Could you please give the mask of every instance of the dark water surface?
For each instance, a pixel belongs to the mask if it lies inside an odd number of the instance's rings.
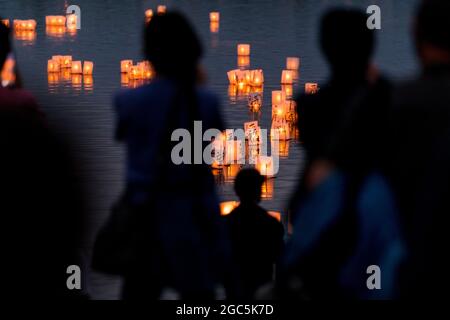
[[[318,48],[317,33],[318,19],[326,8],[336,5],[356,6],[364,8],[372,4],[380,5],[382,12],[382,30],[377,32],[378,36],[376,63],[382,71],[397,79],[406,77],[415,71],[415,60],[409,32],[415,0],[372,0],[368,1],[292,0],[271,1],[265,0],[243,1],[224,0],[172,1],[107,1],[80,0],[72,2],[57,0],[0,0],[0,16],[12,19],[36,18],[38,25],[35,39],[30,41],[15,40],[16,55],[25,87],[33,93],[46,113],[51,124],[69,141],[80,163],[80,175],[84,183],[89,201],[89,232],[86,241],[88,252],[95,232],[108,213],[110,206],[120,193],[123,185],[123,148],[113,141],[114,117],[111,104],[113,94],[121,88],[120,59],[142,60],[141,49],[141,32],[144,10],[162,4],[182,10],[189,16],[203,39],[206,55],[203,63],[208,75],[209,86],[220,96],[222,103],[222,112],[229,128],[242,128],[244,122],[253,119],[247,108],[246,99],[229,99],[226,71],[237,68],[236,47],[237,43],[251,43],[250,69],[263,68],[265,78],[263,103],[260,124],[263,128],[270,128],[271,114],[271,91],[280,89],[280,76],[287,56],[297,56],[301,57],[300,78],[294,89],[302,89],[305,82],[324,82],[327,77],[327,66]],[[289,157],[281,159],[280,171],[273,183],[273,196],[262,203],[265,208],[285,212],[285,205],[294,187],[301,168],[303,153],[297,142],[289,141]],[[75,60],[92,60],[95,64],[92,85],[67,83],[51,84],[47,76],[47,61],[53,55],[72,55]],[[55,37],[46,34],[44,16],[49,15],[62,15],[69,4],[78,4],[81,8],[81,29],[74,35]],[[117,297],[119,281],[96,274],[90,274],[90,291],[93,297],[107,299]],[[220,11],[220,32],[213,35],[209,29],[209,11]],[[231,182],[217,185],[223,200],[235,200]]]

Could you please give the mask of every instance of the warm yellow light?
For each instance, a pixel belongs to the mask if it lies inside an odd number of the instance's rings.
[[[60,70],[60,65],[58,60],[56,60],[50,59],[52,60],[48,60],[47,69],[48,72],[59,72]]]
[[[290,70],[284,70],[282,71],[281,82],[283,84],[292,84],[293,82],[293,72]]]
[[[314,94],[318,92],[319,88],[317,83],[305,83],[305,93],[308,94]]]
[[[281,214],[280,212],[272,211],[268,211],[268,214],[276,219],[280,222],[281,222]]]
[[[133,64],[133,61],[131,60],[122,60],[121,63],[121,73],[128,73],[128,72],[130,68]]]
[[[153,10],[151,9],[147,9],[145,12],[145,16],[147,20],[150,20],[153,16]]]
[[[90,61],[84,61],[83,68],[83,74],[86,75],[92,75],[93,73],[94,63]]]
[[[164,5],[158,5],[157,10],[157,14],[165,14],[167,11],[167,7]]]
[[[241,56],[249,56],[250,54],[250,45],[248,44],[238,44],[237,49],[237,54]]]
[[[10,27],[10,23],[9,19],[2,19],[1,21],[6,27]]]
[[[72,56],[68,56],[70,55],[66,56],[63,56],[62,60],[63,62],[61,66],[65,68],[71,68],[72,66]],[[81,62],[80,63],[81,65]]]
[[[231,213],[235,208],[239,206],[239,202],[237,201],[227,201],[225,202],[221,202],[220,205],[220,211],[222,216],[225,216]]]
[[[210,22],[219,22],[220,20],[220,13],[218,12],[210,12]]]
[[[297,57],[287,57],[286,60],[286,68],[287,70],[298,71],[300,63],[300,59]]]
[[[72,61],[71,72],[73,74],[82,74],[82,66],[81,61]]]

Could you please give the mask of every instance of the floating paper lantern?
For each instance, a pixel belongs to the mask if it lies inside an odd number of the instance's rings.
[[[272,140],[271,142],[272,148],[271,150],[281,158],[287,158],[289,155],[289,140],[279,140],[278,143],[278,150],[276,150],[274,141]],[[292,134],[291,137],[292,139]]]
[[[273,177],[274,175],[274,160],[272,156],[258,156],[256,160],[255,168],[259,171],[261,175],[268,177]]]
[[[61,74],[62,81],[66,81],[67,82],[71,81],[71,74],[72,76],[70,68],[64,68],[66,69],[62,69]]]
[[[210,12],[209,16],[210,18],[210,22],[217,22],[217,24],[220,20],[220,13],[218,12]]]
[[[59,72],[60,70],[60,65],[59,60],[55,60],[51,59],[52,60],[48,60],[47,69],[48,72]]]
[[[94,66],[93,62],[89,61],[84,61],[83,66],[83,74],[86,75],[92,75]]]
[[[230,164],[235,163],[242,159],[242,153],[243,149],[242,141],[238,140],[234,140],[236,141],[226,141],[225,146],[225,158],[224,160],[225,164]]]
[[[308,94],[313,94],[317,93],[319,88],[317,83],[305,83],[305,93]]]
[[[264,81],[264,77],[263,70],[259,69],[255,70],[252,70],[251,73],[251,79],[249,84],[256,87],[261,86],[263,85]]]
[[[262,104],[262,95],[258,93],[250,93],[248,97],[248,106],[251,112],[259,112],[261,108]]]
[[[273,198],[274,190],[274,179],[265,179],[261,187],[261,197],[268,200]]]
[[[243,74],[241,70],[237,69],[235,69],[227,72],[227,76],[230,84],[237,85],[240,79],[241,81],[242,79],[242,74]]]
[[[81,87],[82,82],[82,78],[83,78],[81,74],[78,74],[72,73],[71,77],[71,81],[73,86],[79,88],[77,87]]]
[[[48,84],[58,84],[60,80],[60,76],[58,72],[50,72],[52,73],[48,73]]]
[[[66,17],[64,16],[46,16],[46,25],[49,26],[65,26],[66,24]]]
[[[2,19],[1,21],[5,26],[9,28],[10,27],[10,23],[9,19]]]
[[[258,121],[251,121],[249,122],[245,122],[244,125],[245,138],[250,141],[250,140],[254,139],[254,135],[256,135],[259,140],[258,131],[259,127],[258,125]]]
[[[237,52],[238,56],[249,56],[250,54],[250,45],[248,44],[238,44],[237,48]]]
[[[128,73],[131,66],[133,66],[133,61],[131,60],[122,60],[121,63],[121,73]]]
[[[283,85],[282,86],[282,91],[286,98],[288,98],[292,97],[293,93],[293,85],[289,84],[285,84]]]
[[[278,140],[283,141],[290,140],[290,128],[288,123],[284,121],[274,120],[272,124],[271,133],[271,139],[274,140],[278,135]]]
[[[292,84],[294,79],[293,76],[293,72],[290,70],[284,70],[282,71],[281,82],[283,84]]]
[[[164,5],[158,5],[157,10],[157,14],[161,15],[166,13],[167,11],[167,7]]]
[[[26,20],[20,20],[16,19],[13,21],[14,29],[19,30],[29,30],[34,31],[36,28],[36,21],[32,19]]]
[[[71,68],[71,73],[74,74],[82,74],[83,70],[82,71],[82,66],[81,61],[72,61]]]
[[[277,220],[279,221],[277,222],[281,222],[281,213],[276,211],[268,211],[268,214],[273,217]]]
[[[147,22],[150,21],[153,16],[153,14],[154,14],[152,9],[147,9],[145,12],[145,17]]]
[[[222,216],[225,216],[229,214],[236,208],[239,206],[239,202],[237,201],[227,201],[225,202],[221,202],[220,205],[220,211]]]
[[[287,70],[298,71],[300,63],[300,59],[297,57],[287,57],[286,60],[286,68]]]
[[[72,56],[68,55],[69,56],[62,56],[62,63],[60,63],[61,67],[66,68],[71,68],[72,66]],[[81,68],[81,61],[80,63],[80,70]]]
[[[272,105],[278,105],[283,104],[286,98],[286,97],[283,91],[279,90],[275,90],[277,91],[272,91]]]

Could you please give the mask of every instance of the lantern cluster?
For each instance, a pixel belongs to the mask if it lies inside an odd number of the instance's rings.
[[[36,21],[32,19],[26,20],[21,20],[15,19],[13,21],[14,35],[15,39],[22,41],[25,41],[32,42],[35,40],[36,36]],[[7,25],[9,26],[9,21],[8,19]]]
[[[122,60],[120,65],[121,71],[121,80],[122,86],[127,87],[136,87],[146,83],[153,78],[155,74],[151,65],[149,61],[141,61],[134,65],[132,60]]]
[[[15,19],[13,22],[14,29],[17,30],[35,31],[36,29],[36,22],[34,19],[22,20]]]
[[[72,35],[76,34],[77,30],[77,17],[74,13],[66,16],[46,16],[46,35],[54,37],[63,37],[66,33]]]
[[[248,95],[252,93],[261,93],[263,89],[264,79],[264,74],[262,69],[250,70],[244,70],[237,69],[226,72],[227,74],[230,86],[229,87],[229,96],[244,95]]]
[[[76,61],[72,59],[72,56],[68,55],[67,56],[61,55],[53,55],[52,59],[48,60],[47,69],[48,73],[59,72],[63,69],[70,69],[71,74],[75,74],[92,75],[93,73],[94,63],[91,61],[84,61],[83,65],[81,61]]]

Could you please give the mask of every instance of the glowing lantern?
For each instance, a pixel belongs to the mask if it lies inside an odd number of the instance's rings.
[[[77,33],[77,29],[76,25],[69,25],[67,28],[67,33],[71,35],[75,35]]]
[[[220,205],[220,211],[222,216],[225,216],[229,214],[236,208],[239,206],[239,202],[237,201],[227,201],[225,202],[221,202]]]
[[[248,44],[238,44],[237,48],[237,52],[238,56],[249,56],[250,54],[250,45]]]
[[[91,75],[85,75],[83,76],[83,80],[84,88],[88,91],[92,91],[93,87],[93,76]]]
[[[10,23],[9,19],[2,19],[1,21],[5,26],[9,28],[10,27]]]
[[[274,160],[272,156],[257,156],[256,161],[255,168],[259,171],[261,175],[268,177],[273,177],[274,175],[274,166],[273,162]]]
[[[287,70],[298,71],[300,63],[300,59],[297,57],[290,57],[286,58],[286,68]]]
[[[278,90],[276,91],[272,91],[272,105],[278,105],[283,104],[286,99],[285,95],[283,91],[278,91]]]
[[[282,71],[281,82],[283,84],[292,84],[293,82],[293,72],[290,70],[284,70]]]
[[[63,81],[67,81],[65,82],[71,81],[71,70],[68,68],[64,68],[66,69],[62,69],[61,73],[61,77]]]
[[[249,122],[245,122],[244,125],[245,138],[250,142],[248,143],[259,141],[259,130],[258,121],[251,121]]]
[[[16,80],[15,67],[15,61],[13,57],[9,56],[4,63],[3,68],[0,75],[1,81],[1,86],[6,87],[14,84]]]
[[[272,211],[268,211],[268,214],[278,220],[278,222],[281,222],[281,214],[280,212]]]
[[[60,70],[60,65],[59,60],[50,59],[52,60],[48,60],[47,69],[47,70],[49,73],[54,72],[59,72]]]
[[[133,61],[131,60],[122,60],[121,63],[121,73],[128,73],[131,66],[133,66]]]
[[[238,69],[236,69],[227,72],[228,79],[230,84],[239,85],[241,82],[241,84],[245,84],[245,80],[244,77],[245,73],[242,71]],[[241,86],[242,88],[242,85]]]
[[[149,9],[145,11],[145,17],[147,22],[150,21],[153,16],[153,14],[154,14],[152,9]]]
[[[242,167],[240,164],[231,164],[223,168],[224,180],[226,182],[233,182]]]
[[[64,16],[46,16],[46,25],[49,26],[65,26],[66,22],[66,17]]]
[[[258,93],[250,93],[248,97],[248,106],[251,112],[259,112],[260,108],[261,110],[262,102],[262,95]]]
[[[217,24],[220,20],[220,13],[218,12],[210,12],[209,16],[210,18],[210,22],[217,22]]]
[[[71,78],[72,87],[76,89],[81,89],[82,82],[82,78],[83,78],[81,74],[73,74],[72,73]]]
[[[289,140],[279,140],[278,143],[278,150],[276,150],[274,141],[272,139],[271,143],[272,149],[271,148],[272,152],[273,152],[281,158],[285,158],[289,156]]]
[[[121,74],[121,84],[124,86],[128,86],[129,81],[128,74],[122,73]]]
[[[66,68],[71,68],[72,66],[72,56],[62,56],[62,60],[61,67]],[[81,68],[81,61],[80,63],[80,70]]]
[[[157,10],[157,14],[161,15],[166,13],[167,11],[167,7],[164,5],[158,5]]]
[[[259,69],[255,70],[252,70],[251,73],[251,79],[249,84],[253,86],[259,87],[260,85],[261,87],[264,82],[264,77],[263,70]]]
[[[288,98],[292,97],[293,93],[293,87],[290,83],[289,85],[285,84],[286,85],[282,85],[282,91],[286,98]]]
[[[92,75],[94,66],[93,62],[89,61],[84,61],[83,66],[83,74],[86,75]]]
[[[318,92],[318,84],[316,83],[305,83],[305,93],[308,94],[314,94]]]
[[[82,74],[83,70],[82,71],[82,66],[81,61],[72,61],[71,69],[71,73],[74,74]]]
[[[245,68],[249,66],[250,64],[250,56],[238,56],[237,59],[237,63],[238,67],[243,68]]]
[[[13,21],[14,29],[19,30],[29,30],[34,31],[36,28],[36,21],[32,19],[26,20],[18,20],[16,19]]]

